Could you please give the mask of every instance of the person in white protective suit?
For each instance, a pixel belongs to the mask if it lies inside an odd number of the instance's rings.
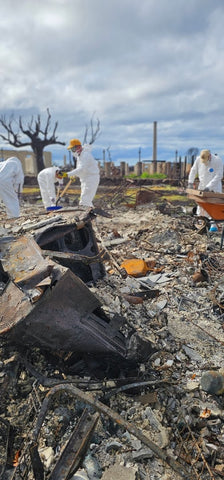
[[[193,188],[193,183],[197,175],[199,180],[198,190],[205,191],[211,191],[219,193],[222,193],[223,164],[222,159],[217,155],[211,154],[210,150],[201,150],[200,155],[196,159],[190,171],[188,179],[188,188]],[[210,218],[207,212],[202,208],[198,206],[197,209],[197,215],[204,216]]]
[[[90,207],[94,207],[92,202],[97,190],[100,180],[100,176],[99,167],[97,162],[94,158],[91,152],[91,145],[87,144],[82,146],[81,142],[77,139],[72,139],[67,149],[72,151],[72,155],[77,159],[77,163],[76,168],[69,172],[68,173],[68,177],[72,177],[76,176],[79,177],[81,186],[81,192],[79,204],[81,206]]]
[[[46,209],[49,207],[55,206],[56,204],[56,184],[58,181],[60,186],[64,185],[63,184],[63,176],[61,173],[60,168],[56,166],[52,166],[44,169],[40,171],[37,177],[38,182],[43,203]]]
[[[0,163],[0,197],[5,205],[6,209],[6,213],[8,218],[15,218],[20,216],[20,211],[19,198],[22,193],[24,181],[24,175],[22,166],[20,160],[16,157],[11,157],[6,160]]]

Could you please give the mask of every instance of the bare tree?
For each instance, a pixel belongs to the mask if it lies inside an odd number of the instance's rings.
[[[85,144],[87,143],[91,145],[92,144],[94,143],[96,139],[99,135],[100,129],[100,123],[99,119],[97,119],[95,127],[95,130],[94,127],[94,118],[93,120],[94,115],[94,113],[90,121],[90,126],[86,125],[85,131],[84,138],[82,143]],[[88,136],[91,132],[91,136],[89,142],[88,140]]]
[[[19,122],[16,122],[13,116],[11,116],[8,121],[5,116],[1,116],[0,120],[0,124],[5,130],[8,134],[0,134],[0,137],[4,140],[9,144],[17,148],[29,146],[31,147],[34,153],[36,160],[37,168],[38,172],[45,168],[44,164],[43,155],[44,148],[49,145],[59,144],[61,145],[65,145],[65,142],[58,141],[56,135],[56,131],[58,126],[58,122],[55,123],[52,133],[50,135],[50,131],[51,115],[48,108],[47,111],[47,120],[44,129],[41,124],[41,118],[39,114],[35,121],[33,117],[32,117],[25,127],[21,115],[19,118]],[[21,138],[22,134],[27,136],[29,139],[29,141],[22,141]],[[15,125],[13,125],[17,123],[17,130]]]

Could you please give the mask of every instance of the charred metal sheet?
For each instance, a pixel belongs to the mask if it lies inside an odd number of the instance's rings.
[[[7,334],[11,340],[18,344],[26,345],[31,347],[36,346],[59,353],[71,352],[98,355],[113,355],[117,358],[138,359],[138,351],[147,356],[152,347],[148,341],[146,346],[133,334],[128,340],[120,331],[121,324],[124,319],[115,315],[112,319],[104,313],[100,302],[83,281],[70,270],[50,260],[43,260],[41,250],[32,237],[22,237],[16,240],[12,239],[3,242],[2,250],[4,267],[7,271],[9,279],[4,288],[1,295],[0,334]]]
[[[65,224],[60,225],[54,224],[40,230],[35,233],[35,239],[37,243],[42,249],[54,252],[62,252],[74,254],[74,258],[58,257],[55,253],[55,257],[60,264],[68,268],[86,283],[100,279],[105,275],[105,270],[102,261],[97,257],[99,253],[98,247],[92,225],[91,221],[89,220],[84,222]],[[82,260],[82,257],[96,257],[94,261],[88,264]],[[80,262],[77,258],[77,254],[80,255]]]
[[[1,297],[1,303],[0,326],[0,334],[4,334],[11,330],[25,317],[29,314],[32,309],[32,305],[29,299],[23,291],[16,286],[13,282],[9,282],[6,286]]]
[[[109,353],[124,356],[126,355],[126,346],[125,337],[118,331],[117,326],[113,322],[100,312],[101,304],[84,283],[68,269],[64,270],[54,287],[47,289],[38,302],[32,304],[27,296],[13,283],[9,284],[2,295],[3,301],[0,323],[0,334],[10,330],[10,336],[16,343],[33,346],[39,346],[54,351],[59,350],[64,351],[89,352],[98,354],[103,353]]]
[[[63,450],[61,455],[54,469],[50,475],[48,480],[66,480],[70,478],[75,473],[84,457],[86,452],[89,445],[90,440],[99,419],[99,413],[90,414],[89,410],[85,409],[78,423],[67,444]]]
[[[32,288],[50,274],[53,268],[53,264],[42,257],[40,248],[32,237],[33,236],[23,236],[19,238],[12,237],[0,239],[0,248],[2,259],[2,266],[4,270],[8,275],[10,279],[20,286],[27,286],[28,288]]]

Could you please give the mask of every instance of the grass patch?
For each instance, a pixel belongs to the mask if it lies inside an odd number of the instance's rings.
[[[189,200],[187,196],[177,195],[161,195],[161,197],[160,198],[165,200],[165,199],[171,202],[174,201],[184,202]]]
[[[135,174],[130,174],[124,177],[124,178],[135,179],[166,179],[167,177],[167,175],[160,173],[156,173],[150,174],[147,172],[143,172],[142,174],[138,176]]]
[[[139,178],[144,179],[163,179],[167,178],[167,175],[160,173],[156,173],[150,174],[146,172],[143,172]]]
[[[155,190],[168,191],[166,192],[173,191],[178,191],[179,193],[180,189],[180,188],[175,186],[167,185],[150,185],[150,190]],[[145,186],[144,188],[146,188]]]
[[[40,191],[38,187],[23,187],[23,193],[28,194],[32,194],[40,192]]]

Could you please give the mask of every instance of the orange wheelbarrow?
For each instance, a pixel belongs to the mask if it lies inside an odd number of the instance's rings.
[[[224,193],[206,192],[202,191],[193,189],[187,189],[186,192],[189,198],[193,200],[201,207],[206,211],[213,221],[220,223],[224,222]],[[224,224],[222,227],[220,248],[222,249],[224,238]]]

